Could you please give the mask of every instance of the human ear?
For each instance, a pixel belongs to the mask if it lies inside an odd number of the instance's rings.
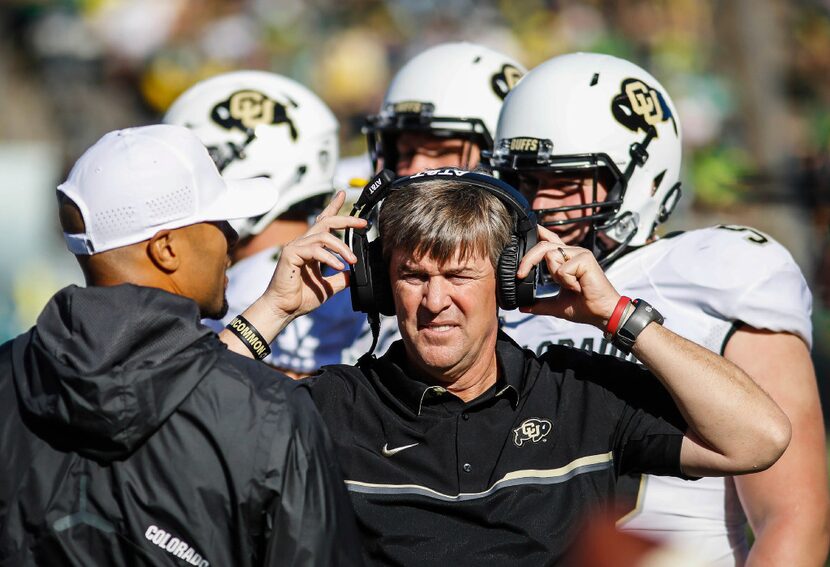
[[[162,230],[151,237],[147,244],[147,255],[156,267],[162,271],[168,273],[174,272],[180,267],[181,259],[179,252],[180,242],[176,231],[166,230]]]

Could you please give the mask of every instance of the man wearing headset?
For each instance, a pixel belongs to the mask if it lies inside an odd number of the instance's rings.
[[[604,506],[613,493],[616,476],[634,470],[689,477],[753,472],[770,466],[787,447],[790,425],[778,407],[736,365],[664,329],[656,306],[619,297],[590,251],[563,243],[551,232],[538,226],[521,194],[492,177],[448,168],[422,173],[390,183],[377,177],[361,195],[359,217],[335,216],[345,197],[339,194],[306,235],[286,246],[267,293],[244,313],[248,334],[229,328],[221,336],[231,349],[252,357],[251,334],[267,342],[287,323],[348,285],[347,273],[322,278],[320,265],[345,269],[337,254],[352,266],[353,305],[365,311],[395,310],[402,338],[379,358],[367,354],[354,366],[330,366],[308,381],[315,401],[331,431],[370,560],[382,564],[549,564],[562,562],[583,514]],[[590,324],[606,331],[618,347],[631,350],[649,370],[617,359],[557,346],[540,358],[522,349],[499,330],[497,305]],[[556,298],[534,300],[537,267],[542,261],[563,290]],[[385,197],[379,220],[379,239],[365,241],[365,213]],[[341,228],[352,229],[351,248],[330,233]]]
[[[496,125],[503,100],[526,72],[523,66],[511,57],[482,45],[468,42],[447,42],[426,49],[408,61],[395,75],[389,85],[378,113],[367,117],[364,128],[368,144],[368,159],[363,162],[363,170],[354,168],[355,158],[341,161],[335,174],[336,186],[359,183],[360,188],[380,169],[392,170],[397,176],[407,176],[426,169],[449,167],[473,169],[480,163],[482,152],[492,150]],[[364,353],[375,340],[381,349],[399,338],[394,319],[383,317],[377,339],[366,326],[349,351],[354,360]]]

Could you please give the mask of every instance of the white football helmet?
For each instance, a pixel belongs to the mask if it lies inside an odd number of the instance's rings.
[[[582,245],[592,246],[600,259],[607,262],[618,256],[626,247],[644,245],[657,226],[668,218],[680,195],[681,129],[675,108],[667,92],[653,76],[633,63],[609,55],[578,53],[555,57],[532,70],[506,99],[499,120],[491,163],[503,179],[517,186],[518,176],[521,172],[594,170],[594,200],[588,204],[535,211],[540,218],[549,213],[578,209],[589,210],[587,217],[544,223],[549,226],[585,222],[591,222],[590,241]],[[596,197],[596,181],[599,174],[612,178],[605,201],[599,203]],[[605,251],[595,238],[599,231],[621,245]]]
[[[376,170],[379,158],[383,158],[384,168],[395,170],[397,161],[395,136],[402,131],[423,131],[439,137],[466,138],[474,141],[483,149],[491,149],[497,120],[504,98],[526,72],[523,66],[510,57],[483,46],[465,42],[441,44],[424,51],[406,63],[394,77],[387,91],[379,114],[368,117],[363,131],[367,134],[370,156]]]
[[[237,71],[219,75],[200,82],[183,93],[171,106],[163,119],[165,123],[181,125],[192,129],[209,151],[221,173],[231,178],[269,177],[280,190],[281,196],[274,207],[262,217],[232,222],[241,237],[258,234],[275,219],[292,208],[299,213],[312,214],[332,191],[332,180],[338,159],[338,124],[332,112],[320,98],[304,86],[289,78],[264,71]]]

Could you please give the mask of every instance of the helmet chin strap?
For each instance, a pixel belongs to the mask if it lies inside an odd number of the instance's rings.
[[[647,161],[649,157],[647,149],[652,140],[658,135],[655,127],[650,125],[642,142],[634,143],[630,146],[629,152],[631,159],[622,175],[622,179],[618,180],[606,198],[606,201],[614,199],[624,199],[624,195],[636,167],[642,167]],[[592,249],[599,262],[600,266],[604,268],[623,255],[638,231],[637,223],[632,223],[632,228],[621,242],[613,249],[593,235]],[[597,227],[592,232],[604,233],[626,221],[632,219],[632,213],[628,211],[605,224]]]
[[[632,224],[632,228],[622,241],[613,248],[601,239],[594,236],[594,246],[593,251],[601,267],[605,268],[628,251],[629,251],[629,244],[637,234],[638,228],[636,224]],[[597,232],[603,232],[610,229],[620,223],[631,217],[633,213],[627,212],[607,224],[597,228]]]
[[[617,180],[614,186],[605,199],[608,200],[622,199],[623,198],[629,182],[637,166],[641,167],[645,164],[649,157],[647,149],[652,140],[658,135],[655,127],[650,125],[642,142],[636,142],[632,144],[629,149],[629,154],[631,158],[625,170],[622,174],[622,178]]]

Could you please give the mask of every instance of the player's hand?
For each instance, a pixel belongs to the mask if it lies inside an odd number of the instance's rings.
[[[538,225],[538,243],[526,253],[519,263],[517,277],[521,278],[526,277],[532,267],[544,261],[552,277],[562,288],[558,296],[538,301],[530,307],[521,308],[522,312],[554,316],[579,323],[587,323],[603,329],[607,320],[611,316],[620,296],[605,275],[592,252],[584,248],[565,245],[557,235],[544,227]]]
[[[364,228],[368,221],[355,217],[337,215],[345,201],[345,192],[339,191],[305,234],[285,245],[282,249],[279,261],[266,291],[262,296],[277,317],[292,319],[314,310],[336,293],[348,286],[348,271],[343,271],[347,267],[337,256],[352,264],[358,260],[347,245],[331,232],[348,228]],[[324,277],[320,271],[323,264],[337,270],[336,274]]]

